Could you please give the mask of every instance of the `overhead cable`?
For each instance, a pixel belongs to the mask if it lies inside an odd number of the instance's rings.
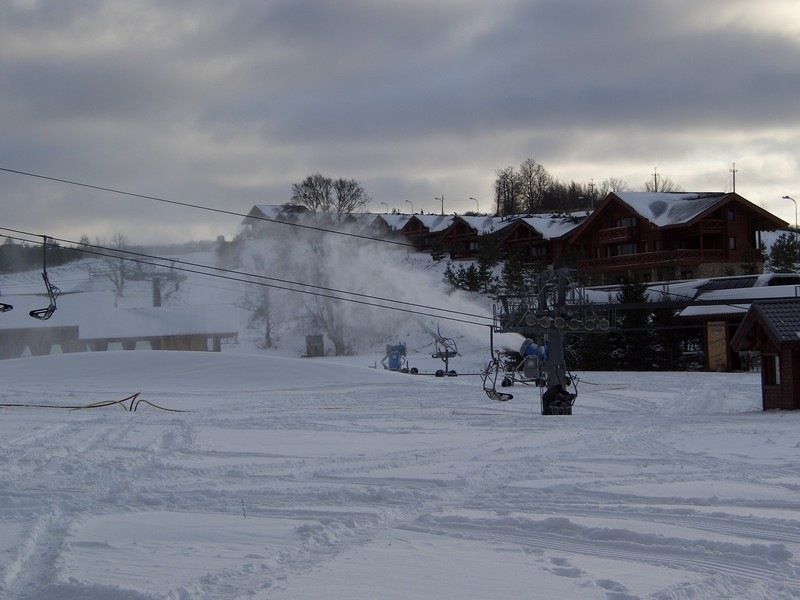
[[[304,287],[340,294],[344,294],[376,301],[387,302],[417,308],[453,314],[464,317],[472,317],[482,319],[492,319],[487,316],[433,306],[399,300],[385,297],[295,281],[220,267],[173,258],[163,257],[129,250],[79,242],[47,235],[49,239],[64,243],[73,244],[75,250],[84,252],[83,248],[91,248],[108,252],[115,258],[125,258],[118,255],[121,254],[160,261],[170,263],[160,266],[170,268],[174,264],[178,264],[246,277]],[[37,237],[38,234],[12,228],[0,227],[0,231],[6,231],[24,235]]]
[[[145,199],[167,204],[222,214],[295,227],[310,230],[365,240],[390,244],[407,247],[414,247],[412,243],[396,240],[392,240],[304,224],[248,214],[220,208],[173,200],[92,184],[8,168],[0,166],[0,171],[84,188],[107,192],[130,197]]]
[[[489,321],[489,323],[481,323],[465,319],[404,308],[397,306],[391,306],[370,302],[302,289],[247,279],[224,274],[198,270],[185,267],[176,267],[166,263],[175,262],[171,258],[157,258],[163,262],[159,263],[132,257],[120,256],[117,250],[113,250],[113,254],[92,250],[85,247],[77,247],[75,250],[92,255],[120,260],[157,267],[168,267],[175,271],[191,273],[231,281],[235,281],[269,288],[282,290],[351,303],[400,312],[484,327],[491,326],[492,317],[474,315],[480,318]],[[10,239],[38,244],[42,244],[42,241],[10,236],[6,236]],[[430,310],[470,316],[468,314],[441,308],[430,307]],[[291,285],[304,286],[307,284],[291,282]],[[397,302],[388,299],[380,301]],[[215,267],[203,267],[213,269]]]

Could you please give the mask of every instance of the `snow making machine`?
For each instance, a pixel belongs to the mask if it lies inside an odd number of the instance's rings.
[[[406,355],[406,347],[403,343],[393,344],[386,344],[386,352],[384,357],[381,361],[382,366],[387,370],[396,371],[406,373],[417,374],[418,370],[414,368],[409,369],[408,361]]]
[[[542,415],[570,415],[577,395],[577,380],[568,370],[564,337],[568,334],[582,335],[587,333],[609,331],[613,318],[608,304],[593,304],[587,301],[584,290],[575,284],[568,269],[551,269],[538,274],[528,294],[516,296],[500,296],[494,307],[491,350],[492,357],[482,375],[484,391],[492,400],[509,401],[514,395],[504,390],[517,384],[536,387],[539,391]],[[525,338],[517,353],[495,352],[493,333],[518,333]],[[498,381],[502,389],[497,389]]]

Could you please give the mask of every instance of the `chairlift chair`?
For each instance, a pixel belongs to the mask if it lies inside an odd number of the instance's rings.
[[[59,288],[52,284],[49,280],[46,267],[47,236],[43,236],[43,252],[42,277],[48,294],[49,302],[48,306],[40,309],[31,310],[28,314],[32,317],[41,320],[47,320],[52,317],[57,308],[56,299],[60,293]]]

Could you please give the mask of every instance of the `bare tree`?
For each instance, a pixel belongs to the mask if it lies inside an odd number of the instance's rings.
[[[363,187],[354,179],[347,179],[341,178],[334,180],[319,173],[316,173],[305,178],[302,182],[293,184],[291,202],[305,206],[311,210],[318,213],[340,215],[352,213],[362,208],[367,204],[369,197]]]
[[[552,177],[542,165],[538,163],[532,158],[527,158],[520,166],[520,170],[518,175],[519,187],[519,195],[520,208],[529,212],[534,212],[542,206],[550,188],[553,182]]]
[[[97,240],[96,245],[110,248],[101,259],[103,266],[102,275],[112,283],[116,298],[123,297],[126,282],[134,271],[132,263],[124,259],[124,254],[114,252],[115,249],[124,250],[129,247],[129,241],[125,234],[118,232],[113,235],[109,243],[105,243],[101,240]]]
[[[508,215],[516,213],[518,208],[520,193],[520,181],[513,167],[507,167],[496,171],[497,177],[495,183],[495,197],[498,215]]]
[[[652,180],[646,180],[644,184],[644,191],[649,192],[682,192],[685,190],[669,178],[668,177],[664,177],[656,173]]]
[[[629,187],[626,181],[620,178],[611,177],[604,180],[600,185],[598,193],[600,198],[603,198],[610,193],[629,191]]]
[[[293,184],[291,201],[296,204],[303,205],[315,212],[327,213],[331,211],[334,205],[332,190],[333,186],[331,179],[320,174],[320,172],[306,177],[301,183]]]
[[[370,198],[364,189],[356,180],[339,178],[333,182],[332,186],[334,199],[333,208],[339,215],[352,213],[366,206]]]

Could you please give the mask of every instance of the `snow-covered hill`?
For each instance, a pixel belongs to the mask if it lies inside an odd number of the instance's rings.
[[[757,375],[705,373],[588,373],[573,417],[541,417],[534,393],[519,388],[508,404],[489,401],[475,376],[440,379],[369,369],[364,359],[302,359],[264,355],[136,351],[76,354],[0,361],[3,403],[73,405],[121,398],[135,392],[155,404],[192,412],[166,413],[143,404],[133,414],[116,407],[73,411],[37,408],[4,408],[0,428],[0,589],[7,598],[139,599],[146,598],[670,598],[779,598],[800,595],[800,471],[796,459],[800,415],[758,413],[760,393]]]

